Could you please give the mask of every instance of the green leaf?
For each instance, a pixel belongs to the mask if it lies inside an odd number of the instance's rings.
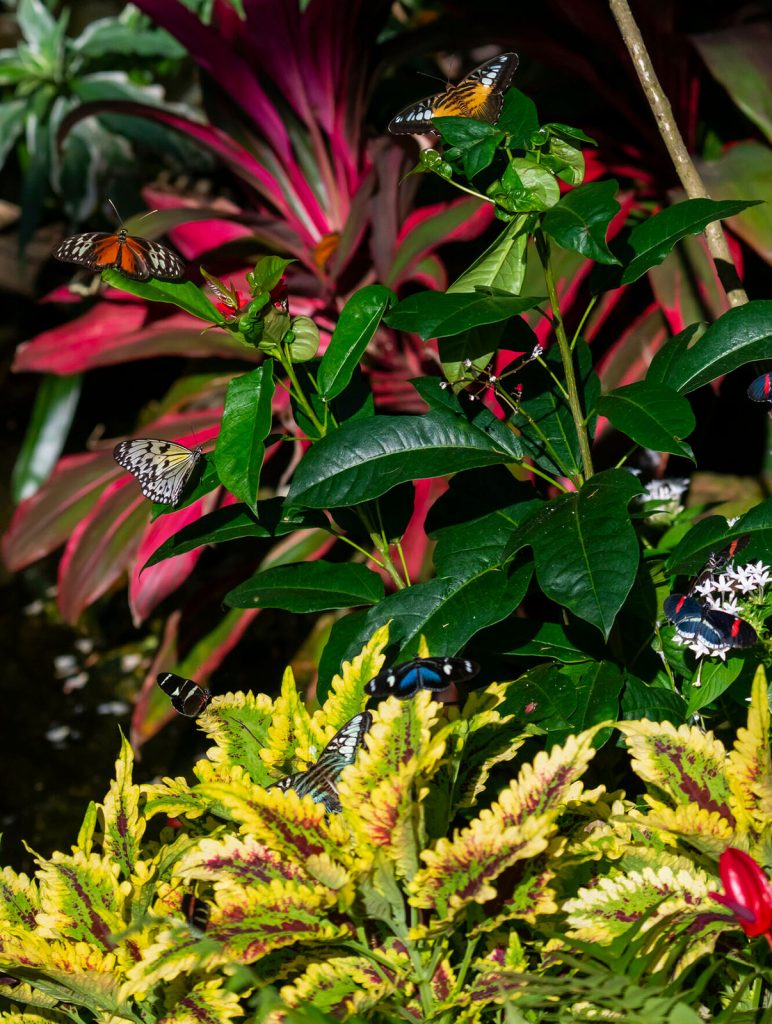
[[[509,163],[500,180],[489,186],[485,193],[501,208],[509,213],[546,211],[559,203],[560,195],[559,186],[553,173],[536,162],[535,158],[513,158]]]
[[[185,50],[167,31],[152,29],[141,29],[134,25],[108,17],[90,23],[78,38],[71,40],[73,50],[85,56],[101,59],[107,54],[116,54],[123,58],[129,55],[134,55],[145,58],[166,58],[177,61],[187,55]]]
[[[366,420],[348,423],[319,441],[307,452],[296,469],[287,499],[288,504],[318,508],[331,508],[359,503],[379,496],[398,484],[409,480],[426,479],[480,466],[513,461],[513,456],[490,437],[463,418],[440,410],[434,410],[422,416],[375,416]]]
[[[698,676],[693,679],[688,695],[687,716],[691,716],[714,701],[726,691],[739,676],[745,663],[743,657],[732,657],[725,663],[717,659],[706,658],[702,661]]]
[[[7,100],[0,105],[0,169],[4,164],[9,152],[21,135],[27,115],[27,103],[23,100]],[[0,67],[0,83],[3,79],[2,70]]]
[[[551,122],[542,126],[543,130],[547,131],[551,134],[565,139],[570,142],[584,142],[593,145],[597,145],[596,140],[577,128],[560,123]]]
[[[542,222],[543,228],[559,245],[577,252],[600,263],[607,264],[620,263],[606,245],[606,235],[609,225],[621,208],[615,198],[619,183],[612,180],[582,185],[565,194],[556,206],[546,212]]]
[[[571,185],[576,186],[581,184],[585,175],[585,163],[582,151],[560,137],[552,136],[547,147],[540,149],[540,163],[548,168],[562,180]]]
[[[254,268],[250,273],[248,278],[253,294],[261,292],[270,292],[276,287],[288,266],[296,261],[291,258],[285,258],[272,255],[261,257],[257,262]]]
[[[153,279],[143,282],[130,279],[115,269],[102,271],[103,280],[117,289],[136,295],[144,299],[174,304],[195,316],[221,327],[225,324],[225,318],[218,312],[213,304],[197,286],[190,281],[180,283],[161,281]]]
[[[417,333],[424,341],[434,338],[448,337],[484,324],[497,323],[527,311],[546,301],[545,297],[513,297],[476,293],[440,293],[427,291],[410,296],[396,305],[384,320],[391,328]]]
[[[526,247],[528,235],[527,226],[530,221],[526,215],[512,220],[488,249],[471,264],[447,289],[446,294],[469,293],[482,289],[519,295],[521,291],[526,269]]]
[[[772,300],[755,300],[741,306],[730,309],[711,325],[691,348],[682,351],[671,364],[664,382],[681,393],[689,393],[719,377],[748,363],[769,358],[772,344]]]
[[[510,136],[509,143],[511,149],[525,149],[534,133],[539,127],[537,108],[531,99],[515,87],[511,87],[504,96],[501,113],[496,126]]]
[[[527,620],[514,620],[511,625],[506,642],[511,645],[504,653],[510,656],[549,658],[568,664],[586,662],[592,658],[599,659],[602,648],[597,639],[597,634],[590,631],[588,627],[580,623],[573,623],[567,627],[551,622],[540,623]]]
[[[179,554],[183,554],[202,546],[221,543],[246,538],[262,538],[279,537],[301,530],[330,528],[327,519],[318,513],[303,512],[287,513],[284,508],[284,498],[276,497],[259,502],[257,515],[245,505],[240,504],[223,507],[201,517],[166,540],[150,557],[145,564],[146,568]]]
[[[646,381],[655,384],[667,384],[668,376],[673,365],[681,359],[698,332],[700,337],[704,331],[706,326],[702,324],[691,324],[668,340],[658,349],[651,362],[646,373]]]
[[[711,32],[689,36],[713,75],[720,82],[743,113],[765,133],[768,141],[772,144],[772,90],[770,86],[770,64],[769,57],[772,41],[768,21],[749,22],[745,24],[736,24]]]
[[[274,392],[273,361],[267,360],[263,365],[231,381],[228,387],[220,431],[217,439],[214,459],[220,481],[234,495],[256,512],[259,481],[265,453],[265,439],[270,432],[272,421],[272,400]]]
[[[689,402],[668,386],[640,381],[617,389],[600,397],[596,407],[599,414],[607,417],[616,429],[625,434],[641,446],[658,451],[682,455],[693,460],[691,448],[681,440],[693,431],[696,421]]]
[[[715,515],[700,519],[678,543],[666,561],[667,571],[679,574],[692,574],[701,571],[709,555],[728,546],[730,542],[746,535],[751,538],[742,552],[742,562],[746,563],[760,559],[767,560],[768,553],[772,548],[772,498],[766,498],[743,515],[730,527],[723,516]]]
[[[360,564],[338,564],[317,561],[308,563],[274,567],[261,572],[229,592],[224,599],[227,606],[239,608],[276,608],[299,613],[305,613],[376,604],[384,598],[384,585],[379,575]]]
[[[16,19],[23,38],[33,52],[39,54],[49,49],[51,38],[57,35],[58,24],[42,0],[19,0],[16,10]]]
[[[755,140],[746,140],[730,146],[716,159],[700,163],[699,170],[711,195],[723,200],[738,199],[742,196],[752,195],[765,201],[760,205],[750,208],[730,220],[730,228],[751,246],[768,263],[772,261],[772,147]]]
[[[498,144],[503,141],[504,133],[494,125],[470,118],[448,116],[435,118],[432,123],[443,139],[453,147],[445,153],[445,159],[454,162],[460,159],[465,175],[470,179],[490,164],[494,158]]]
[[[317,379],[320,394],[327,400],[333,399],[345,389],[384,315],[396,297],[390,289],[378,284],[367,286],[359,290],[347,301],[340,315],[329,344],[320,362]]]
[[[633,229],[628,238],[628,243],[635,255],[625,268],[621,276],[621,284],[627,284],[636,280],[652,267],[660,264],[681,238],[702,232],[708,224],[737,214],[758,202],[749,200],[716,201],[702,198],[686,200],[664,209]]]
[[[665,677],[660,685],[650,685],[628,673],[622,703],[622,718],[626,720],[637,720],[645,718],[655,721],[670,721],[677,725],[686,721],[686,703],[681,695],[672,690],[670,680]]]
[[[29,424],[12,473],[12,494],[15,504],[35,493],[51,474],[65,445],[81,392],[82,374],[65,376],[49,375],[44,376],[38,389]]]
[[[642,492],[642,486],[632,475],[621,470],[608,470],[591,477],[578,492],[561,496],[547,503],[544,509],[525,523],[517,532],[510,549],[513,553],[526,543],[533,548],[538,582],[546,595],[578,616],[598,627],[606,638],[635,580],[639,559],[638,539],[626,508],[634,496]]]

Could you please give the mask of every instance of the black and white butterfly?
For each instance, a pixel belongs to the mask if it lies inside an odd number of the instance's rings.
[[[372,713],[365,711],[354,716],[336,733],[324,749],[316,763],[306,770],[292,774],[281,779],[269,788],[277,788],[284,792],[293,790],[300,796],[311,795],[315,803],[322,803],[328,812],[337,813],[342,810],[338,795],[337,784],[343,769],[354,762],[358,750],[372,723]]]
[[[430,96],[411,104],[398,113],[389,123],[387,130],[393,134],[421,134],[436,132],[432,120],[437,117],[454,116],[471,118],[495,124],[501,110],[503,95],[519,63],[518,54],[509,51],[487,61],[472,71],[457,85],[447,85],[445,92]]]
[[[378,697],[393,695],[401,699],[411,698],[422,688],[439,693],[454,683],[465,682],[478,674],[479,666],[470,659],[453,657],[414,658],[415,659],[381,671],[364,686],[365,693]]]
[[[185,274],[185,264],[174,252],[157,242],[137,236],[130,235],[122,226],[116,233],[90,232],[67,237],[54,251],[53,255],[61,261],[75,263],[94,271],[116,269],[130,279],[144,281],[153,278],[172,281],[180,280]]]
[[[187,923],[192,930],[196,932],[203,933],[206,929],[210,915],[210,904],[191,893],[188,893],[182,896],[181,909]]]
[[[178,713],[187,717],[195,718],[203,711],[211,698],[211,691],[198,685],[195,681],[169,672],[157,675],[157,683],[170,699],[173,707]]]
[[[143,494],[153,501],[174,506],[180,501],[186,483],[193,472],[202,454],[202,446],[191,449],[175,442],[158,439],[143,438],[123,441],[114,447],[113,458],[137,478]]]

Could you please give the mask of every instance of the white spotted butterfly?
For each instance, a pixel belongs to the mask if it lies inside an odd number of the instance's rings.
[[[435,117],[460,116],[495,123],[501,110],[503,95],[519,63],[518,54],[508,51],[491,59],[473,70],[457,85],[448,85],[445,92],[427,97],[404,108],[389,122],[388,131],[394,134],[422,134],[436,131],[432,122]]]
[[[115,460],[137,478],[142,492],[149,499],[164,504],[177,505],[181,498],[185,485],[202,454],[201,446],[191,449],[171,441],[156,439],[132,439],[121,442],[115,446],[113,453]]]
[[[172,281],[181,279],[185,272],[185,265],[179,256],[160,243],[129,234],[122,226],[116,233],[91,232],[72,236],[64,239],[52,254],[61,261],[75,263],[96,271],[115,269],[133,280],[144,281],[153,278]]]

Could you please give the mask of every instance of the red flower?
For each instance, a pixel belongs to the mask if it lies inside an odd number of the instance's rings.
[[[740,849],[728,848],[720,855],[719,868],[725,892],[721,894],[712,891],[709,895],[715,900],[732,910],[738,922],[748,937],[765,936],[772,949],[772,886],[766,874],[754,859]]]

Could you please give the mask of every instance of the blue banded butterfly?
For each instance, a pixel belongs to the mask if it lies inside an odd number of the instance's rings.
[[[202,448],[198,446],[192,450],[175,442],[158,439],[141,438],[123,441],[114,447],[113,456],[116,462],[136,477],[143,495],[153,501],[174,506],[179,503],[186,484],[202,455]]]
[[[75,235],[64,239],[53,252],[54,257],[62,261],[75,263],[94,271],[116,269],[131,280],[145,281],[151,278],[172,281],[180,280],[185,274],[185,264],[178,255],[159,243],[137,236],[130,236],[122,226],[118,231],[113,233],[93,232]]]
[[[688,639],[701,639],[707,647],[722,648],[746,648],[754,645],[758,636],[751,625],[733,613],[708,607],[689,595],[675,593],[666,598],[663,606],[665,614],[681,637]]]
[[[206,929],[210,915],[210,904],[191,893],[187,893],[183,895],[181,902],[181,909],[187,923],[192,930],[203,933]]]
[[[284,792],[292,789],[300,796],[311,795],[315,803],[322,803],[329,813],[338,813],[342,809],[338,796],[337,783],[344,768],[354,762],[358,749],[363,743],[364,738],[372,723],[372,713],[365,711],[354,716],[334,735],[322,752],[316,763],[306,770],[292,774],[281,779],[269,788],[277,788]]]
[[[453,657],[432,657],[428,658],[418,658],[381,671],[364,686],[365,693],[375,697],[396,696],[401,699],[410,698],[421,689],[439,692],[446,689],[452,684],[467,681],[478,674],[479,666],[469,659]]]
[[[747,390],[747,394],[750,399],[756,402],[766,402],[772,404],[772,372],[766,372],[752,381]]]
[[[436,131],[433,124],[434,117],[455,116],[471,118],[495,124],[501,110],[503,95],[519,63],[518,54],[509,51],[487,61],[472,71],[457,85],[448,85],[445,92],[427,97],[404,108],[389,122],[388,131],[393,134],[423,134]]]
[[[168,672],[157,675],[157,684],[169,697],[174,708],[181,715],[193,718],[197,717],[204,709],[211,698],[211,691],[200,686],[192,680]]]

